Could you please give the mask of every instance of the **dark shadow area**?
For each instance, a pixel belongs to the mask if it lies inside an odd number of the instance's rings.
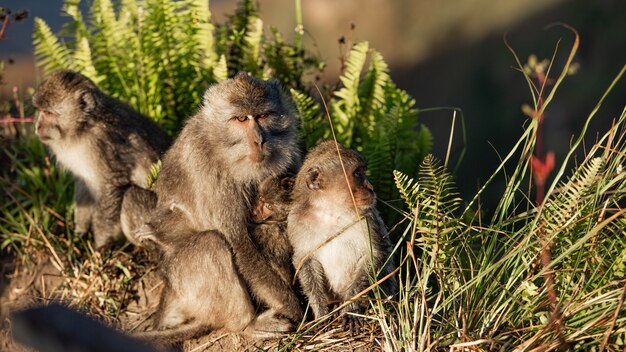
[[[398,85],[415,97],[418,107],[451,106],[459,107],[464,111],[467,134],[467,151],[455,179],[464,199],[469,200],[493,172],[521,135],[528,118],[521,111],[522,104],[532,105],[531,93],[522,73],[517,71],[514,58],[505,45],[502,33],[497,33],[473,45],[448,45],[454,48],[433,55],[429,60],[413,67],[392,68],[391,75]],[[578,0],[566,2],[519,25],[508,32],[508,41],[524,64],[531,53],[540,59],[552,57],[557,41],[561,38],[556,65],[551,75],[557,77],[573,43],[574,35],[563,27],[544,28],[548,25],[560,22],[567,23],[576,29],[580,36],[580,47],[574,61],[581,65],[576,74],[565,79],[545,113],[545,146],[556,153],[557,167],[563,160],[573,136],[578,136],[587,118],[626,61],[626,23],[623,16],[626,12],[626,1],[608,0],[591,2]],[[598,133],[604,133],[610,128],[612,119],[618,118],[626,102],[626,81],[618,82],[591,124],[586,140],[587,146],[593,145]],[[419,117],[435,135],[434,154],[443,161],[446,151],[452,118],[452,111],[423,113]],[[481,200],[488,208],[493,209],[504,186],[503,177],[498,177],[498,182]],[[460,129],[456,129],[451,166],[463,147]]]

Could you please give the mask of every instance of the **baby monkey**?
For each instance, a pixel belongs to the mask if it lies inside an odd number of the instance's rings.
[[[250,230],[253,240],[273,270],[276,271],[283,281],[290,287],[293,276],[293,268],[291,262],[293,251],[287,236],[287,219],[291,204],[291,193],[293,186],[295,180],[291,177],[268,177],[260,184],[256,203],[251,214],[252,226]]]
[[[372,186],[365,177],[366,161],[361,155],[333,141],[324,141],[309,152],[297,176],[293,192],[293,201],[288,220],[288,235],[294,251],[293,261],[300,284],[307,297],[316,320],[329,313],[331,302],[348,300],[369,286],[371,282],[381,278],[392,272],[391,253],[392,247],[384,224],[375,206],[376,197]],[[351,302],[342,309],[344,326],[353,332],[360,327],[359,317],[348,313],[363,313],[366,308],[364,304],[355,300]],[[380,285],[386,295],[394,294],[397,289],[396,279],[392,276]]]
[[[250,295],[232,260],[223,260],[227,256],[232,256],[231,250],[222,234],[217,231],[207,231],[197,234],[190,228],[186,228],[190,215],[181,207],[175,204],[168,208],[158,208],[152,215],[149,221],[136,232],[135,240],[145,247],[158,249],[162,255],[161,270],[165,285],[154,322],[154,330],[140,335],[145,338],[151,338],[167,344],[171,344],[195,337],[212,330],[221,329],[232,332],[241,332],[248,335],[265,337],[272,336],[272,331],[290,331],[289,321],[276,320],[274,311],[268,310],[257,316],[258,304]],[[289,209],[293,178],[287,177],[280,178],[270,177],[261,183],[256,201],[251,216],[251,230],[252,238],[270,267],[288,286],[292,277],[291,249],[286,232],[286,221]],[[171,233],[183,234],[178,236],[167,236]]]

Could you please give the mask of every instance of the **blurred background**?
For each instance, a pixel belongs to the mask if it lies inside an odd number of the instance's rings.
[[[578,134],[585,120],[615,76],[626,62],[626,0],[546,0],[542,1],[520,0],[495,1],[481,0],[439,1],[423,0],[301,0],[307,49],[327,63],[322,80],[336,83],[340,65],[340,58],[347,48],[339,44],[340,37],[347,43],[366,40],[383,55],[389,65],[392,79],[415,98],[419,109],[442,106],[457,107],[463,110],[467,140],[462,139],[460,115],[456,121],[452,158],[454,166],[464,147],[466,152],[455,177],[463,198],[468,199],[489,176],[499,163],[500,156],[506,153],[518,138],[528,118],[521,111],[522,104],[533,104],[530,92],[522,74],[515,69],[515,60],[503,41],[504,35],[524,63],[532,53],[540,59],[551,58],[560,38],[557,62],[564,62],[575,35],[561,27],[545,27],[560,22],[570,24],[580,34],[580,48],[575,59],[580,68],[575,75],[567,77],[546,112],[545,135],[546,149],[556,152],[557,165],[567,151],[572,137]],[[39,78],[35,68],[31,35],[35,16],[43,18],[57,33],[68,19],[61,14],[62,0],[1,0],[0,6],[13,10],[28,9],[30,14],[27,20],[10,26],[0,44],[0,59],[5,60],[4,84],[0,86],[0,95],[8,97],[15,86],[22,88],[35,86]],[[293,34],[295,23],[295,1],[260,0],[261,17],[266,27],[275,26],[288,38]],[[419,117],[435,136],[433,151],[440,159],[444,159],[452,126],[452,111],[423,112]],[[604,104],[592,126],[594,131],[607,131],[613,118],[618,117],[626,102],[626,82],[620,82]],[[213,18],[219,22],[235,10],[235,0],[211,0]],[[499,196],[487,194],[482,201],[488,205]],[[82,5],[86,10],[92,2],[83,0]],[[595,134],[591,133],[587,143],[593,143]]]

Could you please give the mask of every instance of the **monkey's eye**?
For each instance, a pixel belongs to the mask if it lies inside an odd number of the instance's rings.
[[[273,210],[273,205],[270,203],[265,203],[264,206],[269,210]]]
[[[362,179],[364,176],[363,170],[362,169],[358,169],[354,171],[353,175],[358,179]]]
[[[248,120],[248,117],[246,116],[236,116],[235,119],[240,122],[244,122]]]

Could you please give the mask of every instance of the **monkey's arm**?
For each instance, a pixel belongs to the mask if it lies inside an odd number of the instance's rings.
[[[341,297],[346,300],[349,300],[370,286],[370,279],[371,263],[366,257],[362,257],[356,264],[348,280],[351,284],[344,290],[346,291],[340,293]],[[362,324],[361,317],[347,313],[362,314],[365,310],[365,305],[363,302],[364,297],[358,297],[348,303],[341,311],[343,313],[342,322],[344,328],[354,334],[360,330]]]
[[[92,218],[95,205],[95,201],[91,193],[82,179],[75,178],[75,201],[76,205],[75,218],[75,232],[81,235],[89,231],[92,223]]]
[[[95,212],[93,215],[93,228],[94,240],[96,248],[101,247],[111,240],[120,235],[121,231],[120,220],[120,212],[125,188],[117,186],[113,182],[102,186],[101,195]]]
[[[329,313],[328,302],[329,285],[323,268],[320,262],[316,259],[310,258],[303,263],[297,275],[303,290],[308,300],[314,315],[314,318],[317,319]]]
[[[248,284],[252,295],[257,298],[279,314],[297,324],[302,319],[302,312],[297,297],[293,291],[270,266],[254,245],[246,230],[246,232],[229,241],[234,253],[234,260],[244,281]]]

